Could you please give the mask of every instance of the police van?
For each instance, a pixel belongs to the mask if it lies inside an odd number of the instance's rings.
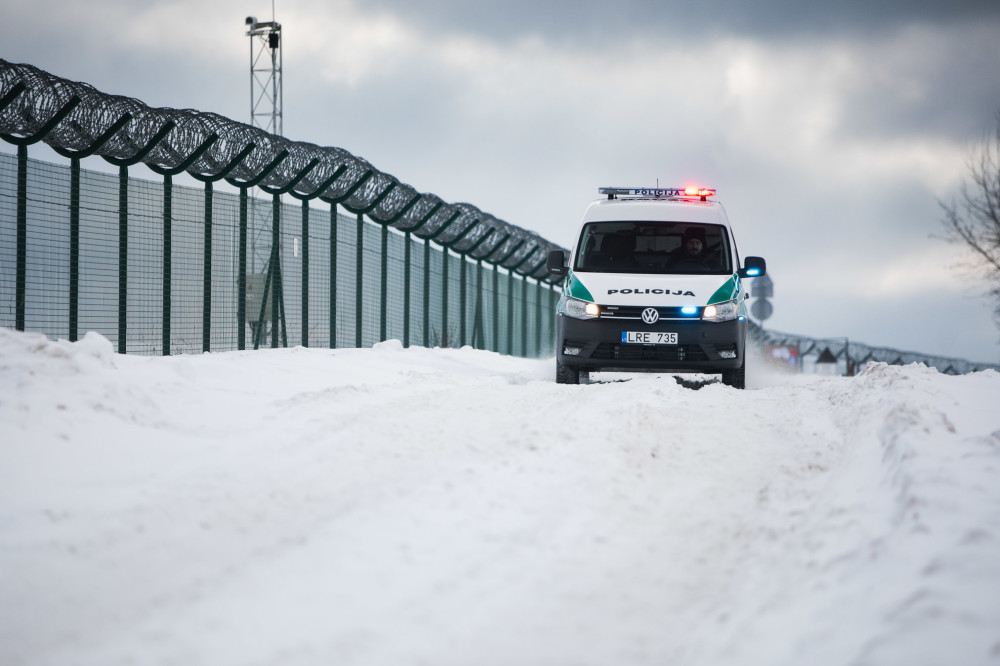
[[[564,277],[557,311],[556,380],[560,383],[588,383],[590,372],[667,372],[720,374],[725,385],[744,389],[747,318],[747,278],[763,276],[767,267],[762,257],[747,256],[742,265],[727,215],[721,204],[713,200],[715,189],[688,188],[600,188],[603,198],[592,203],[585,212],[580,233],[569,259],[561,249],[548,254],[548,272]]]

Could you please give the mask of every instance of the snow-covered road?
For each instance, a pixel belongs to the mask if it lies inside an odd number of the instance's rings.
[[[366,350],[276,350],[164,358],[122,357],[96,333],[75,345],[0,329],[0,664],[377,665],[992,664],[1000,663],[1000,374],[991,371],[953,378],[919,366],[871,366],[857,378],[750,378],[751,390],[739,391],[714,383],[695,391],[654,375],[586,386],[554,385],[551,362],[516,359],[473,350],[405,349],[391,341]]]

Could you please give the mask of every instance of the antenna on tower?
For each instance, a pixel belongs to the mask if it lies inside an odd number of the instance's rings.
[[[251,124],[279,136],[283,135],[282,48],[281,25],[274,18],[274,4],[272,0],[272,20],[268,22],[259,22],[255,16],[249,16],[244,20],[249,29],[246,34],[250,37],[251,109]]]

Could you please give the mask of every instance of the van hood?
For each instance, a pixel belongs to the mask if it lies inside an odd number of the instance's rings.
[[[651,275],[647,274],[571,272],[567,275],[567,294],[572,297],[604,305],[681,306],[689,305],[702,306],[736,299],[740,292],[741,285],[739,275]]]

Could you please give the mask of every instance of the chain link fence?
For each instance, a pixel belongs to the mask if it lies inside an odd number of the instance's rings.
[[[18,157],[0,153],[0,325],[73,340],[89,329],[104,334],[124,353],[167,354],[292,345],[342,347],[367,346],[387,338],[424,346],[470,346],[521,356],[550,355],[556,294],[550,285],[448,250],[434,243],[339,210],[337,206],[318,207],[244,195],[142,180],[27,159],[24,169],[23,196],[19,196]],[[17,219],[23,214],[25,222],[20,240]]]

